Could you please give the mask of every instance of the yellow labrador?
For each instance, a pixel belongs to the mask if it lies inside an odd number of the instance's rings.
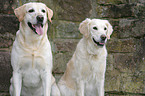
[[[15,14],[18,18],[20,22],[20,27],[16,35],[16,37],[13,46],[11,56],[11,63],[13,70],[13,75],[11,79],[11,81],[10,92],[11,96],[50,96],[50,92],[52,96],[60,96],[60,93],[55,81],[54,77],[52,75],[52,55],[50,43],[47,37],[47,33],[48,25],[47,21],[49,20],[51,23],[51,19],[53,15],[53,11],[46,6],[45,4],[32,2],[34,3],[29,3],[25,4],[14,10]]]
[[[78,44],[73,56],[69,62],[68,62],[66,71],[60,80],[58,84],[60,91],[62,96],[104,96],[104,81],[105,77],[106,63],[107,51],[105,45],[107,41],[107,39],[110,39],[110,35],[111,35],[113,30],[111,25],[110,24],[107,20],[93,19],[88,19],[88,18],[82,22],[79,27],[80,32],[83,34],[83,37]]]

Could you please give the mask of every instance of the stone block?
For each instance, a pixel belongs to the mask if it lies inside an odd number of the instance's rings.
[[[10,96],[9,92],[7,91],[3,91],[1,92],[0,90],[0,96]]]
[[[85,18],[90,16],[91,6],[91,0],[56,0],[54,1],[55,11],[57,16],[56,18],[60,20],[75,21],[81,21],[85,19]]]
[[[14,9],[13,4],[14,4],[14,0],[1,0],[0,3],[1,1],[0,6],[0,10],[1,8],[0,13],[7,14],[14,14],[13,9]]]
[[[10,79],[12,75],[12,69],[10,61],[10,52],[0,52],[0,79],[1,77],[0,82],[1,82],[0,85],[0,89],[1,91],[5,91],[9,90],[10,83]]]
[[[123,4],[128,2],[125,0],[97,0],[97,3],[102,4]]]
[[[17,18],[15,17],[17,16],[11,15],[0,15],[0,34],[5,34],[7,32],[15,35],[18,29],[19,22]]]
[[[136,51],[136,46],[135,39],[110,39],[108,42],[107,46],[108,52],[115,53],[116,53],[119,52],[117,53],[122,52],[127,53],[131,53],[135,51]]]
[[[53,2],[55,1],[53,0],[37,0],[37,1],[41,2],[40,1],[45,4],[48,6],[46,7],[48,7],[54,11],[55,6],[54,6]]]
[[[145,61],[141,60],[140,62],[136,62],[135,57],[133,53],[112,53],[114,54],[109,54],[108,57],[107,68],[106,73],[105,90],[108,91],[117,91],[115,90],[120,91],[128,92],[139,93],[143,93],[145,92],[144,89],[144,73],[145,71],[141,69],[144,68],[145,68],[145,65],[142,63]]]
[[[13,43],[13,39],[11,37],[7,36],[2,36],[0,33],[0,48],[7,48],[11,47]]]
[[[122,4],[135,3],[144,3],[145,1],[143,0],[97,0],[97,3],[102,4]]]
[[[53,72],[58,73],[63,73],[65,71],[66,67],[66,65],[73,55],[76,48],[77,44],[79,41],[80,40],[70,39],[55,39],[54,42],[54,46],[55,50],[53,56],[54,54],[54,58],[53,62],[54,60],[53,66],[54,64],[53,68]]]
[[[36,2],[41,1],[43,0],[17,0],[16,5],[17,3],[18,7],[26,3],[32,2]]]
[[[145,12],[144,13],[145,5],[144,7],[145,3],[141,4],[143,3],[128,3],[126,4],[118,4],[120,5],[114,4],[106,4],[108,5],[101,4],[97,4],[96,7],[96,17],[99,18],[116,18],[114,19],[119,18],[132,18],[130,17],[139,18],[144,18]]]
[[[73,51],[69,52],[63,52],[65,53],[59,52],[60,53],[55,53],[53,57],[54,58],[53,61],[54,61],[53,64],[53,72],[59,74],[65,72],[66,68],[66,66],[68,62],[71,58],[73,55]]]
[[[15,35],[18,29],[18,25],[19,23],[15,16],[13,15],[0,15],[0,48],[7,48],[11,46],[12,45],[15,38]]]
[[[101,6],[103,5],[97,5],[96,9],[96,13],[98,18],[102,17],[105,18],[119,18],[130,17],[134,17],[135,15],[133,12],[133,10],[134,4],[126,4],[116,5],[111,4],[107,5],[103,6],[105,5]]]
[[[72,22],[66,21],[53,21],[53,24],[52,24],[54,36],[56,38],[70,39],[74,39],[75,37],[75,39],[79,38],[83,37],[82,36],[78,29],[79,27],[79,23]]]
[[[112,71],[114,67],[113,67],[115,63],[114,56],[112,54],[108,54],[107,59],[107,64],[106,62],[107,68],[106,70],[108,71]]]
[[[74,51],[76,48],[76,46],[79,41],[80,40],[72,39],[56,39],[54,40],[55,48],[55,52],[67,52]]]
[[[136,44],[138,45],[137,48],[138,51],[139,49],[138,53],[140,53],[138,55],[145,56],[145,49],[144,51],[145,47],[145,42],[144,44],[145,40],[145,36],[141,38],[136,40]],[[141,54],[142,54],[143,55],[141,55]]]
[[[140,19],[140,18],[144,18],[145,15],[145,12],[144,9],[145,9],[145,1],[142,1],[142,2],[144,2],[144,3],[138,3],[134,6],[133,11],[134,12],[136,18],[139,18]],[[141,0],[140,0],[141,1]]]
[[[135,69],[137,65],[134,60],[134,56],[133,53],[115,53],[117,54],[113,54],[115,62],[114,68],[116,69],[121,73],[125,72],[132,73],[130,72],[135,72],[135,70],[133,69]]]
[[[145,30],[145,26],[144,25],[145,19],[116,19],[114,20],[113,18],[111,21],[110,19],[111,25],[112,23],[113,29],[114,30],[112,36],[112,37],[121,38],[128,38],[132,37],[137,38],[143,37],[145,33],[144,34]]]

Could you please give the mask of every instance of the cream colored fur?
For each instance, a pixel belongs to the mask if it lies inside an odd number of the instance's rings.
[[[45,4],[39,3],[27,3],[14,10],[15,14],[18,18],[20,22],[20,27],[16,35],[15,42],[14,40],[11,56],[11,63],[13,70],[13,75],[11,79],[11,81],[10,92],[11,96],[60,96],[60,93],[55,81],[54,77],[52,75],[52,55],[50,43],[47,36],[48,22],[47,23],[48,19],[51,23],[51,19],[53,15],[53,11],[47,7],[46,6]],[[43,26],[43,34],[41,35],[36,34],[28,25],[27,22],[31,22],[32,24],[36,24],[37,22],[36,16],[40,15],[44,17]],[[34,11],[30,13],[29,10],[30,10],[33,9]],[[45,12],[41,12],[44,11],[45,9]]]
[[[64,74],[60,80],[58,84],[60,91],[62,96],[104,96],[104,83],[105,77],[106,63],[107,51],[105,45],[104,46],[100,46],[94,43],[95,42],[91,39],[94,38],[97,42],[101,42],[100,36],[103,35],[105,35],[109,40],[113,30],[111,25],[110,24],[107,20],[93,19],[92,20],[87,18],[87,19],[82,22],[79,27],[80,32],[84,35],[82,39],[80,40],[72,57],[70,61],[68,62],[66,70]],[[97,30],[92,29],[97,26]],[[106,44],[107,40],[107,38],[105,41]],[[105,27],[106,29],[106,30],[104,29]]]

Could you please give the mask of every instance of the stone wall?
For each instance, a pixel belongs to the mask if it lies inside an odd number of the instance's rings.
[[[10,55],[11,47],[15,37],[16,32],[18,29],[19,24],[18,20],[14,14],[13,9],[27,2],[33,1],[37,1],[45,3],[49,7],[54,11],[53,19],[51,24],[49,23],[48,37],[51,43],[53,52],[54,64],[53,73],[58,81],[61,76],[65,72],[66,64],[71,57],[75,49],[78,42],[82,36],[79,32],[78,28],[80,22],[86,18],[96,18],[105,19],[109,20],[113,27],[114,31],[107,45],[108,53],[106,77],[105,86],[106,94],[112,94],[120,92],[126,94],[134,94],[138,95],[143,94],[145,95],[145,10],[145,0],[1,0],[0,3],[0,89],[1,93],[4,92],[8,92],[10,78],[12,74],[12,69],[10,63]]]

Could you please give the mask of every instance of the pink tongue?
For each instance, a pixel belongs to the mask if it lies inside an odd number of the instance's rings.
[[[100,43],[100,42],[98,43],[103,45],[105,43]]]
[[[39,25],[35,25],[35,28],[38,35],[42,35],[43,33],[43,27],[42,29],[41,24],[37,24]]]

